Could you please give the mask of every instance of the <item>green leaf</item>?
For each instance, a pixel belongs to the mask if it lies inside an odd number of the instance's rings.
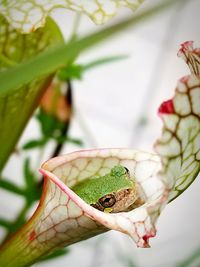
[[[23,87],[21,82],[17,85],[15,93],[7,91],[4,95],[0,93],[0,145],[1,149],[0,158],[0,171],[1,171],[9,156],[12,152],[28,120],[37,106],[40,99],[43,93],[51,79],[52,75],[47,74],[40,79],[30,80],[32,82]],[[62,40],[59,30],[53,21],[49,20],[45,27],[29,35],[23,35],[17,32],[9,26],[7,22],[0,16],[0,23],[1,27],[0,36],[0,71],[1,71],[0,75],[8,72],[4,69],[10,68],[8,63],[13,62],[13,65],[20,66],[19,62],[25,62],[30,58],[34,58],[34,56],[42,51],[47,50],[47,48],[61,42]],[[11,79],[15,79],[15,74],[6,77],[5,82],[7,85]],[[26,77],[26,72],[23,71],[18,74],[22,77]],[[3,87],[0,81],[0,92]]]
[[[70,65],[64,68],[60,69],[57,75],[61,80],[65,80],[76,79],[80,80],[81,79],[84,72],[90,69],[92,69],[96,67],[110,63],[124,59],[126,59],[129,57],[126,55],[120,55],[116,56],[104,57],[93,61],[86,64],[76,64]]]
[[[83,141],[79,139],[74,138],[67,136],[58,136],[53,138],[60,144],[63,144],[69,142],[75,144],[79,146],[83,146]]]
[[[26,202],[14,221],[10,222],[11,228],[10,226],[9,232],[7,237],[8,237],[12,234],[16,232],[26,221],[26,216],[28,211],[30,207],[30,202]]]
[[[103,41],[111,37],[130,26],[135,24],[135,26],[149,18],[150,18],[181,0],[166,0],[168,1],[163,1],[159,4],[131,18],[125,19],[118,23],[91,34],[85,37],[78,39],[67,44],[62,44],[55,47],[45,52],[41,53],[33,58],[0,74],[0,83],[1,85],[0,94],[4,94],[18,90],[17,89],[19,85],[26,84],[36,78],[41,76],[46,75],[55,71],[67,64],[71,64],[80,53]],[[22,72],[25,75],[21,75]]]
[[[59,79],[64,80],[76,79],[80,80],[82,78],[82,74],[84,70],[84,69],[83,65],[74,64],[72,65],[71,65],[67,67],[63,68],[60,70],[59,71],[57,75],[58,75]]]
[[[44,139],[34,139],[29,141],[25,143],[22,147],[23,150],[29,150],[35,148],[40,148],[44,146],[48,141],[50,139],[46,138],[42,138]]]
[[[20,195],[25,196],[26,192],[25,194],[25,191],[16,185],[14,183],[4,179],[0,179],[0,188],[4,189],[10,192]]]
[[[34,175],[32,169],[31,171],[30,160],[29,158],[26,158],[24,162],[24,177],[27,189],[33,190],[33,188],[35,184],[36,179]]]
[[[50,114],[46,113],[43,109],[40,108],[38,113],[36,116],[36,117],[40,124],[41,132],[44,138],[45,139],[50,138],[56,135],[56,134],[59,135],[60,131],[62,131],[63,128],[65,124],[66,123],[62,122],[55,117]]]
[[[24,177],[26,185],[25,195],[27,203],[27,204],[29,207],[32,203],[40,198],[41,194],[42,186],[41,188],[40,183],[37,182],[37,179],[35,175],[34,174],[33,170],[31,169],[30,160],[28,157],[24,162]]]
[[[128,55],[116,55],[114,56],[104,57],[93,61],[83,65],[83,70],[85,71],[91,69],[95,68],[93,67],[98,67],[102,65],[108,64],[109,63],[113,63],[117,61],[123,60],[128,58]]]

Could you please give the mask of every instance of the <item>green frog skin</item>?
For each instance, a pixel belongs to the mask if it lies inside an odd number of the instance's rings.
[[[113,167],[109,173],[103,176],[97,176],[91,177],[83,181],[71,188],[72,190],[88,204],[101,211],[115,213],[128,210],[129,207],[134,204],[134,203],[138,198],[137,187],[134,181],[130,179],[130,177],[128,169],[120,165],[116,165],[118,166]]]

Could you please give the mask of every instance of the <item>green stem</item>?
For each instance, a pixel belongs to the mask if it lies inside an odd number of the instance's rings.
[[[43,257],[55,251],[56,247],[58,249],[54,243],[50,242],[43,242],[39,240],[39,236],[37,234],[37,230],[39,226],[41,216],[45,208],[46,202],[41,201],[36,211],[30,220],[18,231],[14,235],[8,239],[4,243],[0,248],[0,267],[23,267],[30,266],[41,259],[45,259]],[[69,245],[74,242],[74,238],[66,243],[65,242],[65,246]],[[44,186],[44,187],[46,191],[45,184]]]
[[[41,211],[42,213],[41,207],[35,214],[31,220],[21,228],[18,232],[5,242],[3,246],[1,246],[0,251],[0,266],[7,267],[15,267],[30,266],[38,257],[42,255],[47,251],[48,251],[48,246],[44,247],[46,246],[40,247],[40,246],[37,240],[34,240],[34,226],[37,220],[37,216],[40,216]],[[22,218],[24,216],[25,208],[21,213]]]
[[[69,40],[72,41],[76,39],[77,38],[77,34],[78,30],[81,20],[81,14],[82,13],[79,12],[75,13],[75,17],[72,30],[71,36]]]

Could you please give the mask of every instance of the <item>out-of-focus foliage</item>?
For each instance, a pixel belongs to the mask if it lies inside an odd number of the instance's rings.
[[[36,108],[43,93],[52,77],[52,73],[39,78],[35,79],[25,86],[18,86],[17,91],[4,94],[1,93],[1,82],[0,85],[0,145],[1,149],[0,158],[0,171],[1,171],[9,156],[14,150],[17,142],[27,122]],[[25,61],[30,58],[54,45],[62,42],[62,37],[59,30],[53,21],[49,20],[44,28],[42,28],[35,32],[28,35],[23,35],[19,33],[7,23],[7,22],[4,18],[0,17],[0,23],[1,27],[0,36],[0,69],[1,73],[5,72],[9,68]],[[13,80],[13,74],[8,79]],[[19,75],[24,76],[23,72]]]

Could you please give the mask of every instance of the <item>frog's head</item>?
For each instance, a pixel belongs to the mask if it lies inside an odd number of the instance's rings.
[[[119,166],[114,166],[108,174],[104,176],[95,178],[98,183],[97,185],[96,194],[99,191],[99,197],[96,202],[90,205],[101,211],[109,213],[115,213],[125,211],[133,205],[138,198],[137,186],[134,180],[135,179],[131,179],[129,169],[121,165],[117,165]],[[100,187],[104,187],[99,190]],[[105,194],[101,196],[100,194]]]

